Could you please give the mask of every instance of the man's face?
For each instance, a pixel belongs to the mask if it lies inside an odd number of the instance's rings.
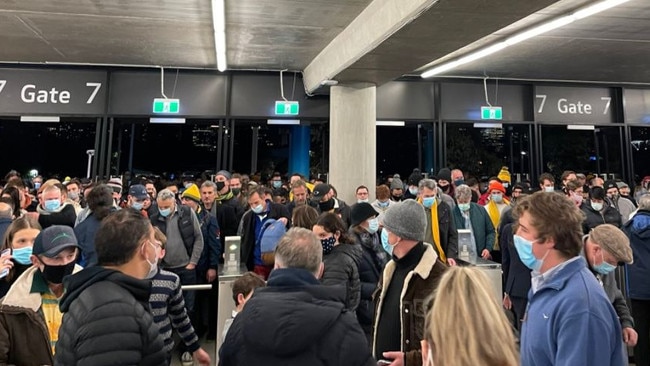
[[[227,192],[230,188],[229,189],[230,182],[225,176],[221,175],[217,175],[215,178],[215,181],[219,187],[220,184],[218,183],[222,183],[224,184],[224,188],[218,192],[221,192],[219,193]]]
[[[248,203],[251,209],[252,209],[260,205],[262,205],[263,209],[266,209],[266,201],[261,197],[260,197],[258,193],[254,193],[248,198]]]
[[[66,187],[68,194],[72,193],[76,193],[78,194],[80,190],[78,185],[75,183],[69,183]]]
[[[618,189],[615,187],[611,188],[609,188],[606,193],[607,195],[610,199],[615,197],[618,193]]]
[[[215,191],[213,187],[205,187],[201,188],[201,199],[203,203],[207,205],[211,205],[214,202],[215,198]]]
[[[397,197],[401,197],[403,194],[403,190],[401,189],[393,189],[392,192],[392,196]]]
[[[503,193],[499,190],[492,190],[490,193],[491,197],[495,197],[497,196],[502,197],[503,195]],[[500,202],[499,198],[495,199],[496,202]]]
[[[177,186],[175,185],[171,185],[173,186],[165,187],[169,190],[175,194],[173,195],[178,195],[178,193],[179,191]]]
[[[512,197],[514,198],[518,198],[521,194],[523,191],[519,188],[517,188],[512,191]]]
[[[162,200],[159,199],[158,201],[157,199],[158,207],[161,211],[162,210],[170,209],[173,213],[175,205],[175,201],[174,199]]]
[[[570,181],[575,180],[577,179],[575,174],[569,174],[563,182],[564,186],[565,185]]]
[[[189,207],[193,210],[196,211],[198,207],[198,203],[193,200],[186,197],[182,197],[181,200],[182,204]]]
[[[420,193],[422,199],[427,198],[435,197],[437,193],[437,189],[431,189],[427,187],[423,187]]]
[[[547,245],[543,245],[538,241],[539,237],[539,233],[532,225],[533,219],[528,211],[524,211],[524,213],[520,216],[518,221],[516,233],[515,234],[520,236],[529,241],[533,242],[533,253],[536,258],[543,258],[549,248]]]
[[[298,205],[302,205],[306,203],[307,199],[307,191],[306,187],[301,186],[293,189],[294,202]]]
[[[625,196],[629,196],[630,192],[630,188],[626,186],[619,189],[621,195]]]
[[[34,264],[43,272],[45,265],[52,266],[61,266],[66,265],[76,260],[77,254],[77,248],[67,248],[62,251],[53,258],[47,257],[42,255],[38,257],[34,255],[31,256],[33,265]]]
[[[230,186],[232,189],[241,188],[242,186],[241,180],[238,178],[232,178],[230,181]]]
[[[547,179],[544,179],[543,182],[540,187],[543,189],[548,188],[546,187],[552,188],[554,187],[554,183],[551,181]]]
[[[147,192],[150,196],[155,198],[156,192],[154,184],[150,183],[147,183],[145,186]]]
[[[367,200],[369,195],[368,192],[368,190],[364,188],[360,188],[356,193],[356,198],[359,200]]]
[[[618,266],[618,262],[616,258],[610,253],[591,240],[589,236],[585,243],[585,247],[587,251],[587,259],[589,263],[592,267],[598,265],[602,264],[604,262],[614,266]]]
[[[59,189],[51,189],[44,191],[42,196],[43,200],[43,202],[51,200],[57,200],[61,202],[63,201],[62,196],[62,195]]]

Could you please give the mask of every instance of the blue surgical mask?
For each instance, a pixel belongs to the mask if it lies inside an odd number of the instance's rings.
[[[273,188],[274,188],[278,189],[282,187],[282,181],[272,181],[272,184]]]
[[[389,234],[387,230],[383,229],[381,235],[381,240],[383,249],[392,257],[394,246],[389,243],[388,234]]]
[[[409,187],[409,193],[414,196],[416,196],[418,193],[418,188],[416,187]]]
[[[601,255],[602,263],[601,263],[597,265],[594,264],[592,268],[598,273],[602,275],[606,275],[614,271],[617,267],[606,262],[604,260],[602,252],[601,251]]]
[[[431,208],[435,203],[436,198],[434,197],[425,197],[427,198],[423,198],[423,202],[422,202],[424,207],[427,208]]]
[[[467,203],[463,204],[459,203],[458,206],[461,212],[465,212],[469,210],[470,208],[470,203]]]
[[[377,232],[379,228],[379,223],[377,218],[373,218],[373,219],[368,220],[368,227],[367,231],[371,234],[373,234]]]
[[[134,209],[138,211],[142,210],[143,208],[144,203],[140,202],[133,202],[131,206]]]
[[[591,207],[596,211],[601,211],[603,208],[603,203],[599,203],[591,201]]]
[[[544,190],[546,193],[550,193],[554,192],[554,186],[549,186],[551,187],[546,186],[545,185]]]
[[[30,256],[32,255],[32,247],[25,247],[18,249],[14,249],[12,253],[12,258],[18,263],[23,265],[27,265],[31,264]]]
[[[507,189],[509,185],[509,183],[505,182],[501,184],[503,185],[503,187]]]
[[[332,235],[331,237],[323,239],[321,239],[321,243],[323,250],[323,254],[326,255],[330,253],[333,249],[336,242],[336,238]]]
[[[34,184],[34,188],[37,190],[41,187],[41,183],[39,182],[35,182]]]
[[[259,214],[263,212],[264,208],[262,204],[260,204],[252,208],[252,210],[255,214]]]
[[[46,200],[44,203],[44,207],[46,211],[53,212],[57,210],[61,207],[61,203],[60,200],[56,199],[51,199],[53,200]]]
[[[495,203],[499,203],[503,202],[503,195],[501,194],[492,194],[491,196],[491,200],[495,202]]]
[[[390,200],[388,200],[384,202],[378,201],[378,206],[384,208],[388,207],[390,203]]]
[[[166,208],[168,209],[159,209],[159,211],[160,215],[164,217],[168,217],[171,213],[171,208]]]
[[[514,235],[514,245],[519,256],[519,257],[524,265],[532,270],[537,271],[541,268],[543,261],[536,258],[533,253],[533,242],[526,239],[518,235]]]

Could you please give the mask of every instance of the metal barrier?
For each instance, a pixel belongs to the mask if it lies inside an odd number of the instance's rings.
[[[200,284],[198,285],[185,285],[181,286],[181,290],[186,291],[198,291],[211,290],[212,288],[212,284]]]

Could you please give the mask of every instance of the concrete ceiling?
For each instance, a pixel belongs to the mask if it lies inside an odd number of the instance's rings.
[[[210,0],[61,0],[53,1],[31,0],[2,0],[0,7],[0,62],[162,66],[216,69]],[[442,75],[446,77],[480,77],[486,74],[492,77],[511,78],[650,83],[650,72],[645,63],[650,56],[650,0],[632,0],[626,4],[595,17],[583,20]],[[592,0],[489,0],[439,0],[419,17],[402,28],[333,78],[343,82],[368,81],[379,84],[422,70],[424,66],[451,53],[452,58],[546,19],[569,12]],[[230,69],[302,70],[366,8],[372,0],[226,0],[228,63]]]

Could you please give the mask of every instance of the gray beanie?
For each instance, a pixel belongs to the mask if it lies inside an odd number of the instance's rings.
[[[403,183],[400,178],[400,176],[399,174],[395,174],[393,177],[393,179],[390,186],[391,191],[395,189],[404,189],[404,187]]]
[[[220,175],[224,176],[227,180],[230,180],[231,178],[231,173],[226,170],[221,170],[216,173],[215,177]]]
[[[427,225],[425,212],[423,206],[413,199],[408,199],[401,202],[391,204],[390,209],[385,212],[382,216],[382,223],[384,227],[397,236],[409,240],[423,241],[425,236],[425,232]]]

